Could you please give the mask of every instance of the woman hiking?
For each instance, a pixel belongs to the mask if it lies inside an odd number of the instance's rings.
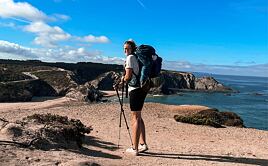
[[[137,58],[135,55],[136,45],[134,41],[133,40],[129,40],[124,43],[124,54],[126,55],[125,68],[125,75],[122,77],[121,82],[127,82],[128,85],[129,99],[131,114],[131,121],[132,137],[133,147],[128,148],[126,151],[128,153],[136,156],[140,153],[145,151],[149,149],[146,143],[145,128],[145,126],[141,113],[143,107],[144,101],[148,92],[149,91],[145,90],[136,84],[139,80],[138,76],[140,71],[139,67],[139,63]]]

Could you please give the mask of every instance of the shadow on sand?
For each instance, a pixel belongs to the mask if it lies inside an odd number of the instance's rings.
[[[48,144],[42,144],[44,145],[38,147],[32,146],[30,145],[29,147],[25,144],[13,141],[4,141],[0,140],[0,146],[2,145],[6,145],[17,146],[21,148],[28,148],[32,150],[37,149],[39,149],[45,151],[60,151],[64,149],[64,150],[75,153],[94,157],[98,157],[114,159],[121,159],[122,157],[115,155],[114,155],[107,153],[101,151],[103,150],[95,150],[89,149],[91,145],[92,146],[97,147],[102,149],[106,149],[112,151],[116,151],[114,150],[118,149],[116,145],[110,142],[102,141],[97,139],[97,138],[89,136],[85,136],[83,145],[79,148],[74,142],[70,142],[67,144],[56,144],[52,145]]]
[[[193,154],[182,154],[164,153],[145,152],[144,153],[140,153],[139,156],[155,157],[166,158],[174,159],[189,160],[201,160],[219,162],[233,163],[246,164],[251,164],[263,166],[267,166],[268,164],[268,160],[266,159],[249,158],[241,157],[220,156],[211,155]]]
[[[97,147],[102,149],[106,149],[112,151],[116,151],[114,150],[118,149],[116,145],[110,142],[102,141],[95,137],[89,136],[85,136],[83,144],[81,148],[69,149],[65,149],[71,152],[78,153],[76,154],[81,154],[94,157],[98,157],[114,159],[121,159],[122,157],[115,155],[114,155],[107,153],[101,151],[103,150],[93,150],[86,148],[92,146]]]

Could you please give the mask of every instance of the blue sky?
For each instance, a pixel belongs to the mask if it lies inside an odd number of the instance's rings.
[[[68,62],[90,61],[94,62],[123,64],[124,56],[121,43],[130,38],[134,39],[137,44],[149,44],[154,46],[160,56],[164,59],[163,66],[166,69],[195,72],[204,72],[217,74],[238,75],[268,76],[268,0],[226,0],[222,1],[208,0],[168,0],[164,1],[156,0],[65,0],[48,0],[44,1],[30,0],[0,0],[0,58],[9,59],[38,59],[53,62],[59,61]]]

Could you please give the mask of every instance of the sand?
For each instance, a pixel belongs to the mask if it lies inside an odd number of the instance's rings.
[[[101,165],[178,165],[268,165],[268,131],[246,128],[237,128],[233,127],[221,128],[217,128],[180,123],[175,121],[173,116],[177,114],[186,115],[208,108],[204,106],[188,105],[175,106],[153,103],[146,103],[142,115],[146,125],[147,139],[149,150],[145,153],[140,153],[139,156],[132,156],[125,153],[125,149],[131,145],[128,133],[124,122],[122,119],[121,137],[119,142],[119,123],[120,107],[117,102],[109,102],[105,103],[91,104],[76,102],[71,99],[63,97],[40,102],[16,103],[0,103],[0,118],[4,118],[10,121],[20,120],[23,117],[37,113],[50,113],[62,115],[71,118],[80,119],[85,125],[92,126],[93,130],[90,134],[86,136],[85,142],[82,149],[57,149],[46,151],[34,149],[21,148],[9,145],[0,145],[0,165],[87,165],[94,163]],[[126,103],[124,107],[127,120],[129,125],[130,111]],[[118,140],[120,145],[118,150]]]

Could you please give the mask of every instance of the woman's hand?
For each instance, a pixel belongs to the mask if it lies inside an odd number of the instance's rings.
[[[124,77],[123,75],[120,79],[120,82],[119,82],[112,87],[115,89],[121,89],[123,87],[125,80],[124,82]]]
[[[121,83],[125,82],[125,77],[123,75],[121,78],[121,82],[120,80]]]

